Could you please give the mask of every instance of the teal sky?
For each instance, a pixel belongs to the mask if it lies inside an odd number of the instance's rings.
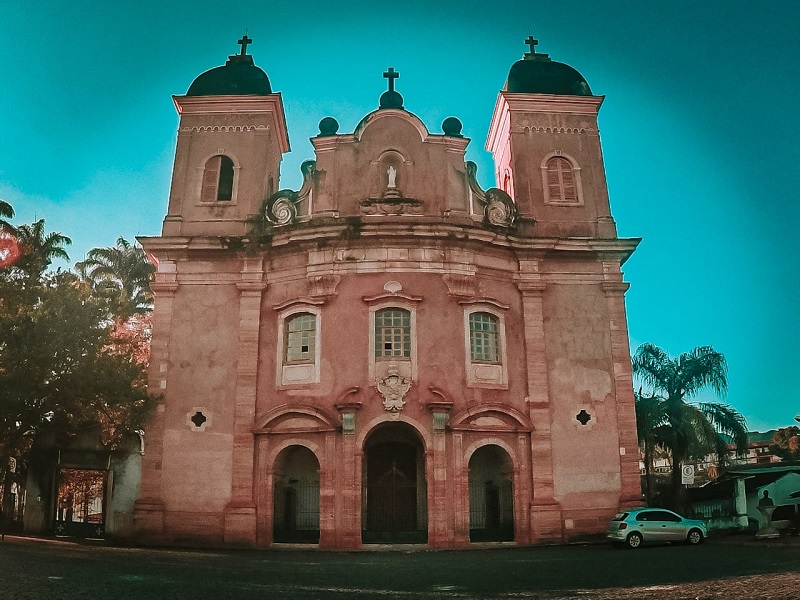
[[[800,221],[799,123],[794,106],[800,97],[800,53],[796,39],[800,2],[780,0],[768,4],[741,0],[641,2],[602,0],[564,2],[467,0],[460,2],[238,2],[225,5],[210,1],[66,2],[4,2],[0,8],[0,197],[14,205],[17,224],[44,217],[48,228],[72,237],[71,258],[80,261],[91,247],[113,245],[117,236],[158,235],[166,209],[178,120],[170,95],[184,93],[197,74],[224,63],[246,28],[254,43],[248,48],[283,97],[292,149],[283,162],[281,187],[299,187],[299,163],[314,156],[310,141],[322,116],[334,116],[345,133],[376,106],[386,83],[380,74],[391,65],[402,74],[396,85],[409,109],[437,133],[445,116],[458,116],[471,140],[467,158],[478,162],[481,184],[493,186],[491,157],[483,148],[494,104],[512,63],[521,57],[529,28],[540,41],[539,50],[580,70],[596,95],[605,95],[600,125],[613,214],[621,236],[644,239],[623,270],[632,287],[626,296],[632,347],[649,340],[676,354],[698,345],[711,345],[726,355],[730,367],[728,401],[745,415],[752,430],[789,425],[800,411],[800,283],[797,243]]]

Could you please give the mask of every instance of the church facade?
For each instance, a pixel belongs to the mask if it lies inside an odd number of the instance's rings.
[[[465,161],[466,139],[456,118],[448,118],[436,134],[403,106],[392,68],[378,109],[365,116],[353,132],[341,133],[335,119],[326,116],[312,142],[317,157],[303,164],[303,183],[299,191],[279,189],[279,166],[290,146],[281,97],[247,51],[248,37],[226,64],[201,74],[175,103],[181,119],[168,209],[161,236],[139,239],[156,264],[150,385],[162,398],[147,427],[141,486],[130,535],[138,539],[185,540],[264,546],[291,541],[347,550],[371,543],[423,543],[433,547],[461,547],[478,541],[513,541],[524,544],[602,532],[613,513],[640,501],[637,439],[621,266],[639,241],[618,238],[610,211],[597,123],[601,102],[578,72],[533,49],[513,66],[497,101],[486,146],[494,155],[497,187],[484,190],[477,182],[475,164]]]

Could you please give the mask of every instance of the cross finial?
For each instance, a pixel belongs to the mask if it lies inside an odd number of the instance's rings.
[[[539,44],[539,41],[535,39],[532,35],[529,34],[529,35],[524,42],[530,46],[530,52],[527,54],[535,55],[536,53],[535,46]]]
[[[393,67],[389,67],[387,71],[383,73],[383,77],[388,79],[389,91],[392,92],[394,91],[394,80],[399,77],[399,72],[396,72]]]
[[[242,56],[246,55],[246,51],[247,45],[251,44],[254,41],[248,36],[246,32],[245,35],[240,39],[236,42],[242,46],[240,54]]]

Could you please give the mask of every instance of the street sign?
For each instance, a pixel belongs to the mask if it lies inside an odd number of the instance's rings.
[[[683,465],[681,469],[681,480],[682,484],[689,485],[695,484],[694,483],[695,468],[694,465]]]
[[[16,471],[17,462],[15,458],[10,456],[8,466],[9,466],[9,470],[11,473],[15,473]]]

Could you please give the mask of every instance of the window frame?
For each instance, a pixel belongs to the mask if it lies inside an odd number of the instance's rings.
[[[199,178],[198,205],[207,206],[226,206],[235,205],[237,201],[238,182],[240,166],[233,155],[223,150],[220,150],[212,154],[208,155],[199,170]],[[219,193],[220,185],[222,174],[221,164],[224,157],[231,161],[232,165],[231,196],[230,200],[219,200]],[[220,165],[217,169],[216,181],[214,189],[214,200],[204,199],[204,191],[206,187],[205,179],[209,164],[215,158],[220,158]]]
[[[560,151],[548,153],[543,159],[540,166],[542,179],[544,202],[545,204],[568,207],[583,206],[584,202],[581,177],[581,169],[577,161],[569,155]],[[560,159],[566,161],[570,166],[572,171],[576,200],[563,200],[564,193],[562,184],[561,195],[557,198],[551,197],[549,179],[549,174],[548,165],[552,159]]]
[[[322,317],[321,310],[317,307],[301,303],[281,311],[278,315],[278,327],[276,359],[277,370],[276,377],[276,383],[279,388],[293,387],[320,383],[321,349]],[[313,359],[299,361],[288,359],[289,323],[292,319],[304,314],[313,315],[315,319],[314,348]]]
[[[412,379],[417,380],[417,318],[416,304],[417,300],[413,299],[406,301],[400,298],[392,298],[388,300],[370,305],[369,310],[369,341],[368,352],[369,376],[370,380],[374,380],[376,376],[376,364],[385,365],[392,362],[409,365],[410,372]],[[410,316],[410,357],[399,356],[379,358],[375,356],[376,332],[376,313],[388,309],[406,310]]]
[[[502,365],[502,360],[500,346],[500,330],[499,317],[490,312],[481,310],[482,311],[472,311],[467,314],[468,324],[470,336],[469,347],[470,361],[473,363]],[[494,352],[494,359],[476,358],[476,351],[479,346],[475,343],[480,333],[482,338],[493,338],[493,343],[479,345],[483,347],[493,348]],[[494,330],[473,329],[473,318],[485,315],[489,317],[488,321],[494,325]]]
[[[508,363],[504,312],[508,307],[493,302],[479,301],[464,305],[464,356],[467,387],[474,388],[508,389]],[[498,362],[489,362],[472,359],[472,340],[471,315],[477,313],[485,313],[495,318],[497,326],[497,342]]]

